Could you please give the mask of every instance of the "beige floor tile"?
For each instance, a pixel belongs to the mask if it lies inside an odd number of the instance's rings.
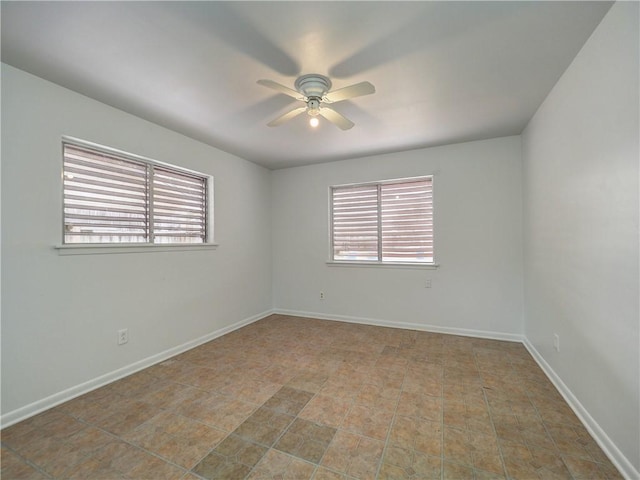
[[[86,455],[74,449],[67,444],[62,442],[58,442],[40,450],[27,458],[31,462],[50,475],[54,477],[64,477],[65,472],[70,468],[78,464],[86,458]]]
[[[591,437],[583,426],[577,426],[566,424],[547,424],[546,427],[559,451],[563,454],[583,458],[587,460],[594,460],[590,452],[586,448],[592,441]]]
[[[132,479],[147,480],[154,480],[158,479],[171,480],[180,480],[186,472],[156,457],[148,455],[134,467],[126,473],[127,477]]]
[[[403,387],[403,383],[405,379],[405,373],[391,370],[387,370],[383,368],[372,367],[369,371],[366,381],[366,385],[373,385],[382,388],[400,389]]]
[[[397,407],[397,411],[398,415],[415,417],[438,422],[442,422],[442,398],[405,391],[401,395]]]
[[[187,469],[191,468],[207,454],[211,449],[211,445],[204,444],[194,439],[187,438],[183,438],[168,436],[164,442],[155,449],[150,451],[157,454],[170,462]]]
[[[442,463],[441,457],[428,455],[424,453],[395,446],[389,446],[385,453],[380,473],[381,478],[408,478],[431,479],[441,479]]]
[[[179,428],[175,428],[175,423],[166,420],[160,423],[164,426],[152,423],[145,424],[133,431],[126,434],[123,438],[128,441],[160,456],[169,461],[187,469],[191,468],[209,452],[226,436],[226,432],[201,425],[192,422],[194,429],[200,429],[199,433],[195,432],[191,436],[184,431],[185,424],[179,425]]]
[[[564,463],[575,480],[602,478],[606,478],[606,474],[601,469],[599,464],[586,459],[567,456],[562,457]]]
[[[408,364],[408,360],[400,357],[394,356],[380,356],[375,364],[375,368],[385,369],[396,373],[397,374],[403,374],[406,372]]]
[[[245,478],[256,464],[259,462],[268,450],[266,447],[260,446],[246,441],[232,435],[227,438],[195,466],[192,470],[196,474],[208,479],[220,478],[237,479]]]
[[[115,435],[122,435],[136,428],[144,423],[154,416],[159,413],[159,409],[151,405],[144,402],[134,401],[136,402],[123,402],[122,406],[115,406],[110,409],[108,415],[93,422],[96,426],[109,432]],[[126,407],[123,405],[126,403]]]
[[[262,404],[274,395],[281,387],[281,385],[271,382],[255,380],[243,380],[245,381],[235,382],[223,387],[222,392],[226,394],[234,397],[244,402],[260,405]]]
[[[298,372],[290,368],[287,368],[280,365],[275,364],[269,366],[265,369],[260,372],[261,377],[270,382],[278,384],[283,385],[289,382],[292,378],[296,376]]]
[[[1,467],[0,470],[0,478],[11,479],[36,480],[43,480],[47,478],[47,476],[26,463],[16,455],[11,452],[7,449],[3,447],[1,451],[0,460]]]
[[[336,472],[323,467],[318,467],[312,479],[315,480],[349,480],[347,476],[341,473]]]
[[[328,396],[341,399],[350,402],[354,400],[358,393],[364,382],[364,379],[350,379],[342,377],[334,378],[336,377],[329,377],[329,378],[318,392],[319,395]]]
[[[286,386],[293,388],[310,392],[317,393],[328,379],[328,375],[321,373],[316,373],[311,371],[307,371],[298,374],[289,381]]]
[[[341,425],[342,429],[379,440],[385,440],[389,431],[393,417],[391,412],[360,405],[354,405],[347,414]]]
[[[476,480],[507,480],[506,474],[500,473],[489,472],[477,469],[476,468],[474,472]]]
[[[293,421],[295,417],[269,409],[264,406],[256,411],[237,428],[235,429],[234,434],[244,439],[270,448],[279,438]]]
[[[273,315],[126,378],[72,400],[2,431],[2,478],[109,479],[187,479],[302,478],[351,480],[369,478],[505,479],[560,479],[621,478],[619,473],[524,347],[516,343],[277,315]]]
[[[433,456],[442,456],[442,427],[440,422],[434,422],[417,418],[411,417],[396,416],[389,438],[389,444],[406,450],[417,451]]]
[[[141,400],[160,408],[167,409],[173,409],[188,399],[188,392],[194,388],[177,383],[165,381],[159,388],[146,392],[140,396]]]
[[[377,409],[395,412],[401,392],[400,388],[394,388],[365,383],[355,397],[355,404]]]
[[[437,396],[442,396],[443,386],[443,382],[441,379],[433,377],[412,375],[407,375],[402,385],[402,390],[408,392],[424,395]]]
[[[185,404],[177,409],[177,413],[215,428],[221,429],[227,432],[231,432],[253,413],[256,408],[256,405],[222,395],[214,394],[202,400]]]
[[[455,463],[497,474],[502,474],[504,471],[496,437],[494,436],[481,433],[445,427],[444,432],[444,446],[443,451],[445,460]]]
[[[299,414],[298,417],[320,424],[327,425],[333,427],[339,427],[347,414],[352,404],[349,400],[318,394],[310,400]]]
[[[571,475],[564,462],[560,453],[559,452],[542,449],[535,447],[528,447],[531,453],[533,458],[532,464],[538,468],[540,478],[571,478]]]
[[[467,466],[454,463],[447,461],[443,461],[443,480],[450,480],[474,479],[474,474],[473,469]]]
[[[303,419],[296,419],[276,444],[275,449],[295,456],[311,463],[318,464],[323,456],[335,434],[336,429],[323,425],[319,425]]]
[[[93,454],[101,448],[115,441],[114,437],[99,429],[92,427],[87,427],[64,440],[66,444],[75,451],[85,455]]]
[[[311,478],[315,470],[315,466],[300,459],[275,450],[270,450],[255,467],[248,477],[248,480],[306,480]]]
[[[314,395],[313,393],[284,386],[269,399],[264,404],[265,407],[285,414],[294,416],[299,414],[300,412]]]
[[[147,369],[119,380],[107,386],[106,389],[117,394],[127,397],[138,397],[156,388],[156,385],[158,381],[157,377],[149,372]]]
[[[384,442],[359,435],[350,433],[343,430],[338,430],[327,450],[322,460],[322,465],[334,471],[342,473],[354,478],[361,479],[374,479],[376,475],[383,451],[384,447]]]
[[[449,427],[464,429],[490,434],[494,434],[494,425],[489,414],[486,410],[468,408],[465,403],[452,402],[445,400],[444,413],[444,424]]]
[[[90,458],[80,464],[69,469],[65,476],[70,480],[84,480],[88,479],[97,480],[128,480],[124,474],[108,467],[94,459]]]
[[[82,462],[69,469],[62,478],[84,479],[91,478],[122,478],[151,479],[155,478],[172,479],[179,479],[184,475],[185,471],[145,452],[135,447],[122,442],[117,442],[110,444],[88,457]]]

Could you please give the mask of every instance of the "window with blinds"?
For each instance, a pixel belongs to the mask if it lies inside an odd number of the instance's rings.
[[[64,244],[90,243],[94,244],[117,243],[206,243],[208,232],[208,177],[125,155],[95,148],[71,143],[63,143],[63,196],[64,218]]]
[[[331,188],[331,237],[333,261],[343,261],[389,263],[417,263],[434,264],[433,231],[433,176],[424,177],[354,185],[335,186]]]

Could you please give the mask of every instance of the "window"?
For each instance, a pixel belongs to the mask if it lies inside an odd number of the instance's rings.
[[[64,244],[111,244],[115,243],[178,244],[195,244],[207,242],[210,227],[208,217],[209,187],[210,177],[120,152],[64,141],[63,146],[63,178]]]
[[[353,185],[335,186],[331,188],[331,225],[332,257],[333,261],[388,263],[434,264],[433,235],[433,176],[405,179]]]

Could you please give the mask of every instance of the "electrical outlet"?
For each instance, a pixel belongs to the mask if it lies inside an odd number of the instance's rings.
[[[128,341],[128,329],[122,329],[117,332],[118,338],[118,345],[122,345],[127,343]]]
[[[431,279],[426,279],[425,284],[425,288],[431,288],[432,284],[432,283]]]
[[[560,351],[560,339],[558,334],[556,333],[554,333],[553,345],[557,353],[558,352]]]
[[[321,290],[320,294],[320,298],[322,301],[325,297],[324,291],[323,293]]]

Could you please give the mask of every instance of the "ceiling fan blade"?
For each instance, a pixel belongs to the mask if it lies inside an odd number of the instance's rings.
[[[273,127],[278,126],[306,111],[307,107],[305,105],[304,107],[300,107],[292,110],[288,112],[273,120],[267,124],[269,127]]]
[[[265,79],[257,80],[257,83],[264,86],[275,90],[281,93],[283,93],[294,98],[298,100],[304,101],[304,96],[298,92],[274,81]]]
[[[353,127],[354,123],[349,120],[341,114],[330,108],[325,106],[319,109],[319,114],[338,127],[343,130],[347,130]]]
[[[327,93],[323,100],[332,103],[356,97],[375,93],[375,87],[369,82],[365,81]]]

